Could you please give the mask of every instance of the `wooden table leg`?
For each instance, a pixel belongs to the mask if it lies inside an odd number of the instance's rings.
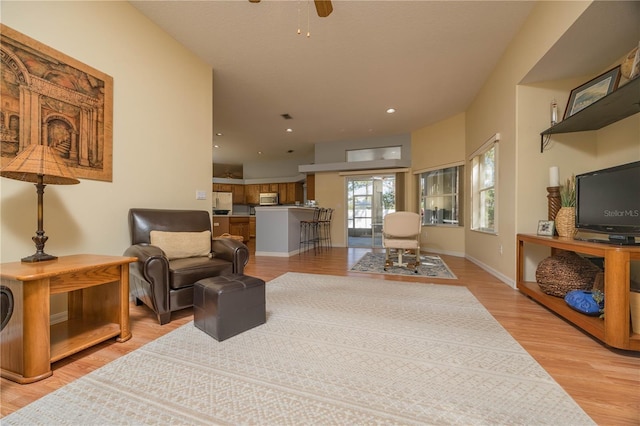
[[[120,282],[119,286],[120,296],[120,318],[121,332],[120,336],[115,339],[119,342],[124,342],[128,340],[132,337],[129,324],[129,264],[120,265]]]
[[[53,375],[50,364],[50,318],[49,279],[45,278],[32,281],[25,285],[21,282],[3,279],[3,284],[10,288],[14,296],[14,312],[8,324],[2,332],[1,357],[1,365],[0,376],[22,384],[31,383]]]

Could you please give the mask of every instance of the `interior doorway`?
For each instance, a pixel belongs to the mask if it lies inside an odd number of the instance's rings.
[[[373,175],[348,177],[346,182],[347,202],[347,247],[365,247],[369,248],[382,247],[382,229],[383,217],[388,213],[396,211],[396,182],[395,175]]]

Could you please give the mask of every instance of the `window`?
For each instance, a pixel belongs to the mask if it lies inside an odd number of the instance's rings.
[[[391,160],[395,159],[400,160],[402,148],[401,146],[393,146],[391,147],[369,148],[365,149],[347,150],[346,152],[347,162],[371,161],[380,160]]]
[[[462,186],[463,166],[455,166],[447,168],[429,171],[420,174],[419,178],[420,194],[420,205],[423,225],[462,225],[460,211],[460,202],[463,198],[462,193]]]
[[[471,164],[472,168],[471,177],[472,192],[471,196],[472,230],[491,233],[497,233],[496,210],[497,186],[496,188],[497,176],[498,144],[499,134],[496,134],[490,139],[479,149],[471,156]]]

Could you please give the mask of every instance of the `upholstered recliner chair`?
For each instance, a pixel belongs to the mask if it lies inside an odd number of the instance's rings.
[[[211,239],[211,220],[208,211],[145,209],[130,209],[128,217],[132,245],[124,252],[125,256],[137,257],[138,260],[130,265],[130,290],[135,299],[137,305],[145,304],[155,312],[161,325],[170,322],[171,312],[193,306],[194,285],[199,279],[223,275],[242,274],[249,257],[249,251],[246,245],[233,239]]]

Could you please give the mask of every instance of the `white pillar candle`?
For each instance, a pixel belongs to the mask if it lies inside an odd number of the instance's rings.
[[[549,186],[551,187],[555,187],[559,186],[559,171],[557,166],[551,166],[549,170]]]

